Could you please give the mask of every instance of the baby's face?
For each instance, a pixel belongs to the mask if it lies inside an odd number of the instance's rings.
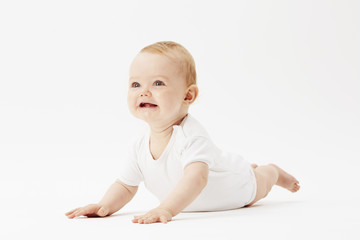
[[[179,118],[180,115],[184,113],[185,106],[184,101],[187,89],[186,82],[184,75],[181,71],[179,64],[168,57],[163,55],[148,53],[144,52],[137,55],[130,66],[130,72],[128,96],[128,104],[130,111],[134,116],[143,120],[149,123],[168,123]]]

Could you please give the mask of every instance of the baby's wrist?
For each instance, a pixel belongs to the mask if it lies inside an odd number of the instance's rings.
[[[166,211],[170,216],[171,214],[171,217],[173,217],[177,215],[179,213],[175,213],[174,211],[167,207],[161,205],[156,208],[157,209],[162,211]]]

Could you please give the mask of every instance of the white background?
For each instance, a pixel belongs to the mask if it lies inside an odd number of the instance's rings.
[[[315,237],[358,239],[359,214],[360,104],[360,2],[354,1],[146,1],[0,1],[0,187],[1,225],[0,236],[10,239],[35,236],[55,239],[101,237],[119,239],[124,234],[142,237],[185,237],[192,232],[197,237],[206,236],[234,238],[243,237],[252,238],[269,236],[301,238],[312,232]],[[63,213],[78,206],[98,201],[116,177],[130,140],[146,126],[128,113],[126,100],[128,68],[133,58],[141,48],[155,41],[171,40],[181,43],[191,52],[196,62],[200,95],[189,112],[202,122],[217,145],[225,150],[241,153],[248,161],[263,164],[274,162],[296,176],[300,181],[302,189],[298,194],[291,194],[277,187],[258,207],[221,213],[181,214],[165,227],[161,225],[139,226],[131,223],[132,215],[141,213],[156,206],[157,201],[142,185],[134,200],[122,210],[123,214],[107,219],[66,220]]]

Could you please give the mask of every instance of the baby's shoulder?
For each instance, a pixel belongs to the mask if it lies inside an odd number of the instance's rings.
[[[208,133],[201,123],[191,115],[189,114],[186,118],[181,125],[182,131],[184,135],[184,137],[188,139],[197,138],[210,138]]]
[[[175,134],[176,136],[175,142],[176,142],[175,146],[181,153],[188,150],[201,149],[213,149],[218,151],[217,147],[215,146],[207,132],[200,122],[190,115],[187,116],[187,117],[178,128]]]

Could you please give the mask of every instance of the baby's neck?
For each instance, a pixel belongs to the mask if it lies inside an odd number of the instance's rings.
[[[149,142],[150,151],[152,156],[154,160],[157,160],[161,156],[163,152],[170,140],[172,135],[173,129],[173,125],[168,126],[170,127],[164,128],[156,128],[152,127],[151,130]]]
[[[167,123],[159,124],[149,124],[150,128],[150,143],[151,141],[158,142],[166,142],[169,140],[170,140],[173,130],[173,126],[175,125],[179,125],[187,115],[187,114],[183,115],[182,115],[175,119]]]
[[[173,129],[172,124],[170,127],[163,129],[157,129],[151,128],[150,137],[150,141],[154,141],[159,142],[157,141],[162,141],[170,139],[170,138],[172,134]]]
[[[187,114],[184,116],[180,116],[176,119],[173,120],[168,123],[162,124],[160,125],[150,124],[150,128],[151,132],[150,133],[151,139],[158,140],[163,140],[170,139],[173,130],[173,126],[175,125],[179,125],[187,115]]]

